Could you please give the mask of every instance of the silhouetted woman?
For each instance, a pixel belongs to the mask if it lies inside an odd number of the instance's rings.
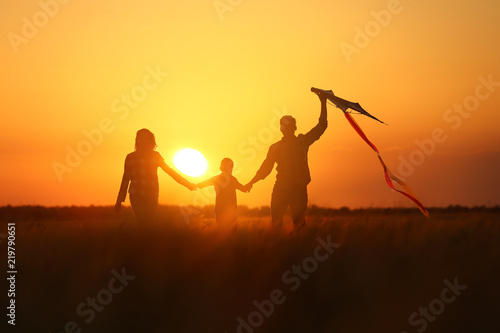
[[[161,155],[155,150],[157,146],[155,140],[154,134],[150,131],[146,129],[142,129],[137,132],[135,142],[135,151],[126,156],[124,172],[118,196],[115,207],[115,211],[119,212],[121,208],[121,203],[125,201],[126,195],[128,190],[131,205],[139,223],[149,223],[153,222],[156,209],[158,205],[159,186],[158,181],[157,168],[160,167],[175,180],[180,184],[191,190],[195,190],[196,186],[184,178],[167,165]]]

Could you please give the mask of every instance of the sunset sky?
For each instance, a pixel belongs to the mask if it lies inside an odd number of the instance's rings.
[[[0,2],[2,119],[0,205],[112,205],[118,193],[125,156],[133,150],[136,130],[147,127],[156,135],[158,150],[172,168],[174,154],[182,148],[195,148],[206,156],[210,168],[204,176],[187,178],[195,183],[217,174],[221,158],[230,157],[237,163],[234,174],[243,184],[252,178],[266,155],[268,146],[281,138],[277,120],[286,113],[297,117],[298,133],[305,133],[317,123],[321,104],[309,88],[331,89],[338,96],[358,103],[389,126],[360,115],[353,116],[375,144],[392,172],[404,178],[425,206],[470,205],[500,205],[500,61],[500,2],[492,0],[396,1],[286,1],[282,0],[128,1],[109,0],[91,1],[20,0]],[[388,188],[376,155],[351,128],[339,109],[328,105],[328,130],[308,151],[312,180],[309,186],[309,204],[332,207],[414,207],[411,201]],[[159,169],[160,204],[200,205],[213,204],[213,190],[188,191]],[[250,194],[238,193],[238,204],[253,206],[269,205],[275,173],[255,185]]]

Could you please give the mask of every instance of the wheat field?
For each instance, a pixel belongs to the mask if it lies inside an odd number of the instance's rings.
[[[111,207],[0,207],[0,233],[6,234],[7,222],[16,223],[16,332],[228,332],[336,332],[340,333],[389,332],[500,332],[498,313],[500,306],[500,209],[451,207],[430,210],[431,217],[428,221],[417,210],[399,209],[368,209],[362,210],[309,208],[306,226],[301,232],[293,232],[289,215],[282,231],[270,229],[269,207],[251,209],[241,206],[238,229],[215,226],[211,208],[160,206],[156,221],[148,226],[137,225],[129,207],[116,217]],[[6,239],[1,237],[2,262],[6,262]]]

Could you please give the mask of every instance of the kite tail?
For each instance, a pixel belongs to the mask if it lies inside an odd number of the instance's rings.
[[[380,162],[384,170],[385,180],[389,187],[398,192],[402,194],[414,202],[425,216],[429,219],[429,213],[422,204],[416,197],[408,185],[402,180],[397,177],[388,169],[375,145],[367,138],[365,134],[355,120],[351,116],[348,112],[343,112],[348,121],[355,130],[366,143],[376,152]],[[392,181],[396,182],[403,187],[405,191],[403,191],[396,189]]]

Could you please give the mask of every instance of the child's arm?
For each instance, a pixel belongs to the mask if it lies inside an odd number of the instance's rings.
[[[200,183],[197,183],[196,186],[197,188],[201,188],[200,189],[205,187],[214,185],[215,183],[213,178],[209,178],[211,179],[208,179]]]
[[[237,189],[243,192],[248,193],[251,187],[246,185],[242,185],[236,178],[234,178],[236,183],[236,189]]]

